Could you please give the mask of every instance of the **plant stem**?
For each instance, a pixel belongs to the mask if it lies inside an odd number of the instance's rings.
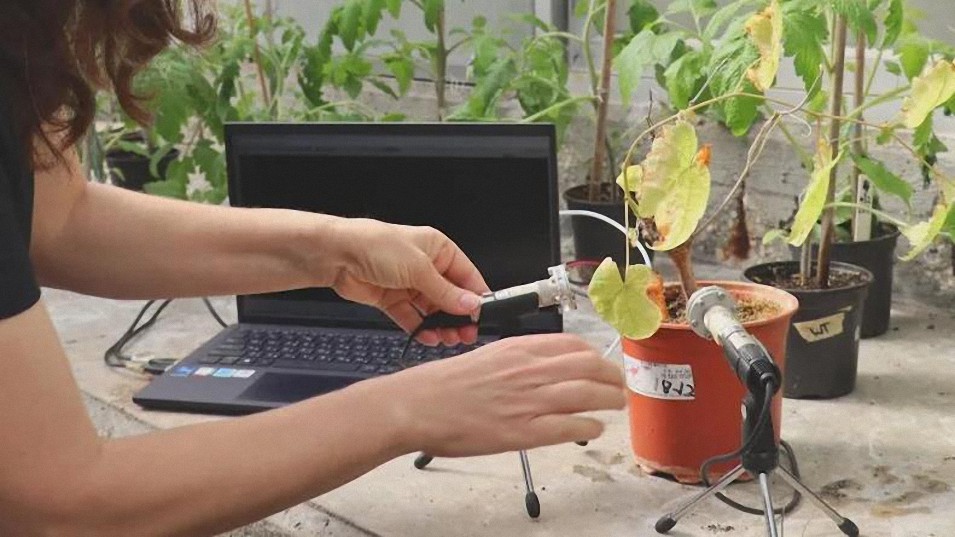
[[[590,33],[593,22],[593,18],[596,12],[595,7],[597,0],[592,0],[588,7],[588,11],[584,21],[581,41],[582,51],[587,65],[590,82],[591,91],[594,96],[597,96],[599,82],[590,42]],[[595,110],[597,105],[595,100]]]
[[[437,35],[437,45],[433,62],[435,70],[435,87],[436,95],[437,117],[439,121],[443,121],[446,104],[446,82],[447,70],[448,50],[446,46],[445,26],[446,9],[442,7],[438,16],[435,27]]]
[[[531,123],[549,115],[550,114],[567,106],[570,106],[580,102],[589,101],[593,101],[595,97],[589,96],[578,96],[558,102],[542,110],[524,118],[519,122],[524,123]]]
[[[858,210],[868,212],[893,225],[900,228],[907,227],[910,225],[909,224],[885,212],[864,204],[848,202],[833,202],[828,204],[824,207],[833,209],[838,208],[849,208]]]
[[[605,7],[605,18],[603,40],[603,52],[600,84],[597,95],[598,101],[594,147],[594,155],[589,180],[588,199],[593,202],[598,198],[603,180],[606,155],[607,123],[607,113],[609,106],[609,92],[611,71],[612,51],[615,23],[616,0],[607,0]]]
[[[854,99],[855,109],[861,110],[865,100],[865,67],[866,37],[863,31],[858,31],[856,38],[856,69],[854,79]],[[857,156],[863,156],[865,150],[863,142],[864,132],[864,126],[860,123],[854,123],[854,139],[852,143],[853,151]],[[853,162],[851,170],[851,192],[854,200],[860,200],[860,178],[861,172],[858,166]],[[868,239],[869,230],[861,230],[860,220],[861,214],[860,210],[856,209],[853,215],[852,224],[854,240]],[[864,119],[860,113],[859,120]]]
[[[831,158],[835,159],[838,155],[839,149],[840,116],[843,96],[843,85],[845,69],[845,49],[847,28],[846,17],[839,14],[836,24],[837,28],[834,49],[835,57],[831,101],[831,114],[829,138]],[[834,236],[834,223],[835,211],[834,207],[828,207],[824,212],[822,217],[820,245],[817,260],[817,284],[819,288],[826,290],[829,286],[831,248]],[[835,196],[837,173],[837,166],[834,166],[830,174],[826,200],[827,205],[833,203]]]
[[[674,263],[678,270],[684,294],[687,299],[699,288],[692,268],[691,258],[692,248],[692,239],[689,239],[681,245],[669,251],[669,256]]]
[[[244,0],[244,7],[253,47],[253,58],[262,93],[262,100],[267,110],[270,106],[271,100],[262,62],[260,49],[257,36],[257,23],[253,11],[251,0]]]

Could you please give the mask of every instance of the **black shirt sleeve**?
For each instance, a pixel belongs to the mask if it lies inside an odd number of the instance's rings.
[[[39,300],[40,292],[33,271],[29,255],[33,205],[33,176],[22,157],[22,151],[16,139],[10,115],[0,94],[0,319],[8,318],[24,312]]]

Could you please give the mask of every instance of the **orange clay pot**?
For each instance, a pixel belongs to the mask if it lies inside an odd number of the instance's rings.
[[[746,390],[730,368],[717,344],[699,337],[686,325],[664,323],[655,335],[645,340],[622,339],[628,390],[632,448],[638,465],[648,473],[663,474],[685,483],[699,483],[699,467],[707,458],[737,450],[741,443],[741,403]],[[772,318],[744,324],[746,328],[768,349],[781,371],[785,370],[785,352],[790,320],[798,308],[798,300],[784,291],[762,285],[738,282],[700,282],[700,286],[719,285],[736,297],[758,297],[779,304],[780,312]],[[773,405],[773,420],[777,442],[780,436],[782,392],[776,395]],[[716,478],[732,468],[738,461],[712,466],[709,477]]]

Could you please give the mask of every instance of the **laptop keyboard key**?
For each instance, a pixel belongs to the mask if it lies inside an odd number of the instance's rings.
[[[224,356],[226,357],[221,357],[218,363],[222,365],[232,365],[237,363],[241,358],[234,356]]]

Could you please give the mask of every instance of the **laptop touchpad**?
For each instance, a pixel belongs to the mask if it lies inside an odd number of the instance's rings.
[[[268,372],[263,375],[240,395],[240,399],[268,402],[292,403],[343,388],[362,379],[358,378],[276,373]]]

